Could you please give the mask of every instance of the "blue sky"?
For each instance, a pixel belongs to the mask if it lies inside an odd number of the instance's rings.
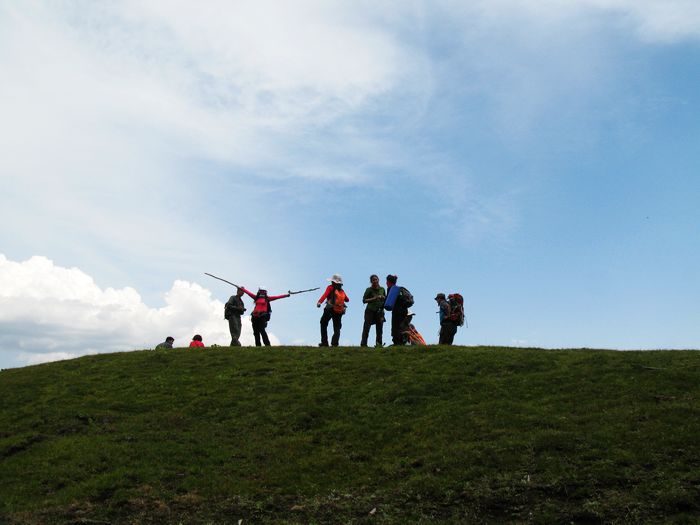
[[[343,2],[138,2],[125,0],[107,5],[93,2],[0,2],[0,188],[5,198],[0,234],[0,368],[92,353],[149,347],[172,333],[183,346],[199,331],[207,343],[226,343],[226,326],[220,314],[230,289],[202,274],[208,271],[253,288],[264,284],[273,293],[322,285],[333,272],[342,274],[352,301],[340,341],[358,345],[362,321],[361,295],[371,273],[396,273],[417,298],[415,324],[430,343],[437,339],[434,293],[459,291],[465,296],[469,327],[457,334],[457,344],[618,348],[699,348],[700,181],[700,3],[684,1],[577,0],[347,3]],[[315,345],[318,341],[317,297],[307,294],[276,302],[270,329],[279,343]]]

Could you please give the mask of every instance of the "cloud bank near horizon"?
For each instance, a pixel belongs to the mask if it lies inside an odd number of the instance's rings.
[[[128,287],[120,289],[98,287],[90,276],[76,268],[64,268],[56,265],[46,257],[36,256],[22,262],[13,262],[0,253],[0,352],[17,354],[17,366],[78,357],[82,355],[152,348],[168,335],[175,337],[175,347],[187,346],[195,333],[201,334],[207,346],[214,344],[225,346],[230,342],[227,324],[223,319],[223,302],[213,299],[211,292],[195,283],[176,280],[164,297],[165,306],[158,308],[148,307],[135,289]],[[255,344],[249,322],[244,322],[241,341],[245,345]],[[279,344],[277,337],[270,333],[271,344]]]

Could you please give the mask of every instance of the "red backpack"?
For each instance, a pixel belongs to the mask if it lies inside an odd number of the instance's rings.
[[[460,293],[448,294],[448,302],[450,306],[450,313],[446,319],[460,326],[464,325],[464,315],[463,298]]]

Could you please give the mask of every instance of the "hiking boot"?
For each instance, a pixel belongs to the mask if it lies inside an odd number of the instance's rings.
[[[322,347],[327,347],[329,346],[328,343],[319,343],[319,345],[317,346]]]
[[[384,347],[384,343],[376,343],[374,347],[376,348],[380,348]]]

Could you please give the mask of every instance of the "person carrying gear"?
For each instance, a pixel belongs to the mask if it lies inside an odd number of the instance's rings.
[[[440,329],[439,344],[452,345],[458,328],[464,324],[464,317],[463,298],[459,293],[450,294],[446,297],[444,293],[438,293],[435,298],[439,308]]]
[[[384,305],[385,309],[392,312],[392,325],[391,332],[393,345],[403,345],[406,341],[405,335],[402,331],[402,324],[408,313],[408,308],[414,304],[413,296],[406,288],[397,286],[398,276],[389,274],[386,278],[387,290],[387,296]]]
[[[159,344],[155,347],[155,350],[167,349],[171,349],[173,348],[173,344],[175,339],[171,336],[167,336],[169,337],[166,337],[165,341]]]
[[[256,346],[261,346],[261,337],[265,346],[270,346],[270,342],[266,331],[266,327],[271,315],[271,311],[270,302],[278,299],[290,297],[290,293],[276,296],[268,296],[266,289],[259,287],[256,295],[246,289],[243,285],[239,288],[246,294],[254,300],[255,304],[254,309],[251,315],[251,320]]]
[[[331,342],[332,346],[337,347],[339,344],[340,333],[342,325],[342,317],[347,309],[346,302],[349,302],[349,298],[342,288],[343,282],[341,275],[335,274],[327,280],[331,282],[317,302],[317,307],[320,307],[324,300],[327,302],[320,320],[321,340],[320,347],[328,347],[328,336],[327,331],[329,322],[333,320],[333,334]]]
[[[224,318],[229,321],[229,328],[231,336],[231,341],[230,346],[242,346],[239,340],[241,332],[241,317],[246,310],[242,298],[244,292],[241,288],[237,288],[236,295],[231,296],[225,306]]]
[[[444,293],[438,293],[435,298],[435,300],[439,307],[439,320],[440,324],[439,341],[439,345],[452,345],[457,329],[457,325],[450,320],[451,308]]]
[[[364,314],[364,321],[361,339],[361,347],[367,347],[370,328],[374,325],[376,332],[376,347],[382,347],[383,324],[385,320],[384,315],[384,302],[386,298],[386,292],[384,288],[379,285],[379,277],[371,274],[370,279],[371,286],[366,289],[363,296],[363,303],[367,304]]]

